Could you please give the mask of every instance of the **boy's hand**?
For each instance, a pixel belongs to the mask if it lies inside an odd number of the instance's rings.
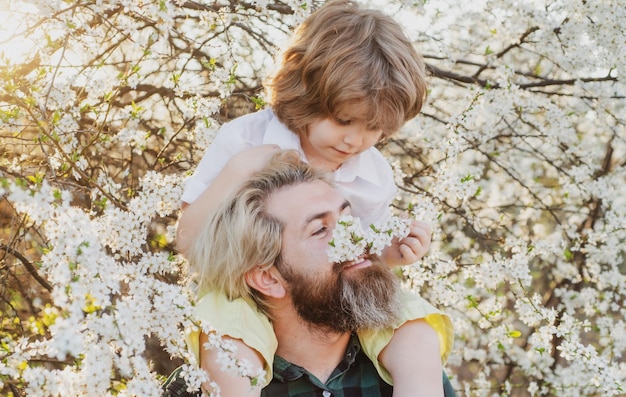
[[[428,251],[430,246],[432,230],[429,223],[415,220],[411,222],[409,235],[402,240],[394,239],[391,245],[384,249],[381,256],[382,260],[390,267],[402,266],[411,264],[422,258]]]
[[[233,192],[240,188],[242,184],[254,174],[262,170],[276,152],[277,154],[280,150],[279,146],[267,144],[247,149],[232,156],[210,185],[205,190],[200,197],[190,204],[181,206],[184,210],[178,220],[176,242],[179,252],[185,255],[197,235],[206,222],[224,200]]]
[[[244,150],[231,157],[225,168],[228,174],[235,178],[243,180],[247,179],[257,172],[261,171],[267,164],[272,157],[281,150],[278,145],[270,144],[265,144]]]

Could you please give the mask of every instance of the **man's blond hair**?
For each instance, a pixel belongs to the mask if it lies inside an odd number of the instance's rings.
[[[262,297],[250,288],[244,279],[245,273],[258,266],[270,268],[280,256],[283,226],[281,222],[267,212],[267,203],[270,196],[284,187],[321,180],[331,184],[326,173],[313,168],[299,159],[298,153],[292,151],[286,151],[277,154],[262,171],[251,178],[232,196],[223,203],[194,239],[187,256],[189,262],[193,280],[200,292],[211,290],[223,292],[230,299],[245,297],[252,297],[267,315],[267,308]]]

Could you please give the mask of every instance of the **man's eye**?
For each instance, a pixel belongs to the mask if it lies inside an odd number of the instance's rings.
[[[325,231],[326,233],[327,227],[323,226],[325,227],[322,227],[313,233],[314,236],[320,235],[324,233]]]

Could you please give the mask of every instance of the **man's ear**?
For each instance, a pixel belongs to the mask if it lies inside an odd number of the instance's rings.
[[[256,266],[255,268],[245,273],[244,277],[248,286],[267,296],[279,299],[285,297],[286,293],[284,278],[283,280],[275,266],[265,267],[267,266]]]

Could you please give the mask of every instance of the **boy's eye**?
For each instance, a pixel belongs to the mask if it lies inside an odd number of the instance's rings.
[[[315,236],[322,235],[325,231],[326,233],[327,228],[328,227],[324,226],[314,232],[313,235]]]
[[[350,120],[346,120],[338,118],[336,118],[336,120],[337,124],[345,126],[348,125],[350,125],[352,121]]]

